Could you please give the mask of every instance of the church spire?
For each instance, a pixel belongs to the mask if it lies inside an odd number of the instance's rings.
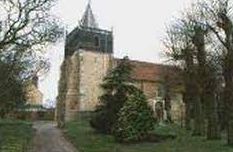
[[[91,7],[91,0],[89,0],[88,3],[88,4],[85,11],[83,16],[80,22],[80,25],[83,27],[94,28],[98,28],[98,25],[96,21],[93,13]]]

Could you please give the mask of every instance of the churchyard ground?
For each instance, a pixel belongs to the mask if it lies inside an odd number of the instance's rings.
[[[37,121],[33,123],[33,128],[37,129],[33,140],[33,145],[32,152],[77,152],[77,151],[73,146],[72,144],[67,141],[64,137],[62,133],[62,130],[60,130],[56,127],[56,123],[55,122],[47,121]]]
[[[232,152],[233,148],[227,146],[225,140],[218,140],[208,141],[203,137],[193,137],[190,132],[183,129],[176,125],[167,125],[163,124],[155,126],[154,132],[158,134],[167,135],[174,135],[178,136],[174,139],[168,139],[164,141],[151,143],[146,142],[142,143],[130,144],[125,144],[115,143],[113,136],[104,135],[96,133],[90,126],[88,121],[86,120],[80,120],[75,122],[71,122],[66,125],[65,132],[66,137],[74,144],[74,146],[78,148],[80,152]]]
[[[32,142],[33,134],[32,123],[24,121],[18,121],[20,120],[15,121],[11,120],[0,120],[0,151],[3,152],[26,152],[30,150],[32,145],[31,140]]]

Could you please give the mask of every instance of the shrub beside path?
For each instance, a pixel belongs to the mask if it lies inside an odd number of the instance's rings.
[[[33,145],[32,152],[78,152],[73,146],[73,145],[64,138],[62,132],[57,128],[55,123],[53,122],[48,122],[38,121],[33,123],[33,128],[37,129],[36,130],[35,136],[33,140]]]

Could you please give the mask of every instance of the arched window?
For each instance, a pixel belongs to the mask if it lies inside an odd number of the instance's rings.
[[[95,39],[95,47],[99,47],[100,45],[100,41],[98,36],[95,36],[94,41]]]

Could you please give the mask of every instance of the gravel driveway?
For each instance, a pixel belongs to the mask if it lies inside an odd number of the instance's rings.
[[[34,122],[33,127],[34,128],[36,129],[36,134],[33,140],[33,148],[32,152],[78,152],[63,136],[62,131],[57,128],[55,123],[53,122],[47,122],[37,121],[39,122]]]

